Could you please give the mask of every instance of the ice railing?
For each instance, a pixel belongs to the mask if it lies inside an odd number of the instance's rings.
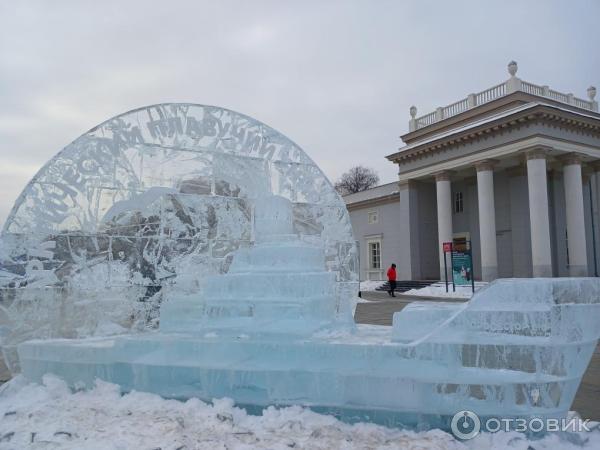
[[[17,373],[19,369],[16,347],[19,343],[32,339],[77,338],[113,335],[144,331],[154,328],[158,322],[160,304],[148,297],[148,286],[122,286],[120,287],[104,287],[97,289],[85,289],[58,287],[20,288],[0,288],[0,345],[5,361],[12,373]]]
[[[567,278],[563,279],[511,279],[497,280],[475,294],[470,302],[461,304],[422,302],[412,303],[394,315],[392,340],[401,346],[398,352],[406,358],[434,362],[452,373],[454,382],[437,384],[438,392],[453,394],[458,407],[475,411],[479,414],[495,414],[499,403],[512,412],[525,411],[529,414],[563,414],[569,410],[578,387],[600,337],[600,280],[595,278]]]
[[[582,372],[589,359],[582,364],[573,362],[577,354],[569,355],[565,349],[577,344],[589,347],[592,352],[600,335],[600,278],[561,278],[555,279],[505,279],[497,280],[477,292],[468,303],[445,303],[415,302],[394,315],[393,340],[411,346],[423,345],[444,348],[455,356],[463,367],[501,368],[506,366],[506,358],[511,359],[512,369],[533,372],[538,370],[556,375],[572,374],[574,368]]]
[[[442,341],[450,334],[460,331],[460,340],[464,341],[475,338],[504,339],[506,344],[519,343],[521,338],[548,338],[554,341],[584,342],[600,338],[600,278],[557,278],[555,279],[502,279],[496,280],[475,293],[471,300],[465,303],[445,303],[415,302],[394,315],[394,327],[405,342],[412,341],[424,336]],[[578,316],[577,320],[571,320],[573,315]],[[414,339],[407,339],[409,335]]]

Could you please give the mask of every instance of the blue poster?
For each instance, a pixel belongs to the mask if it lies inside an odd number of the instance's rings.
[[[453,278],[455,285],[470,285],[472,281],[472,269],[471,256],[470,252],[452,251],[452,272]]]

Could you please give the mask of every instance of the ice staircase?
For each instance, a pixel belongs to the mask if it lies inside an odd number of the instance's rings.
[[[237,250],[227,273],[208,278],[200,294],[184,295],[179,294],[161,306],[161,332],[214,333],[254,336],[269,334],[275,334],[288,336],[309,335],[333,322],[335,315],[335,273],[325,271],[325,256],[322,248],[308,245],[293,233],[293,217],[291,203],[285,198],[274,196],[255,201],[255,246]]]

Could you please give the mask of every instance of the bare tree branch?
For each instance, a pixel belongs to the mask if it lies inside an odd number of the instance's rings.
[[[345,172],[335,184],[334,187],[341,195],[347,195],[365,190],[375,186],[379,183],[379,178],[376,172],[372,169],[361,166],[352,167],[348,172]]]

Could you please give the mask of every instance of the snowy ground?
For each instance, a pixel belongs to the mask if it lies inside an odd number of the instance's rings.
[[[539,440],[529,441],[521,434],[514,432],[509,433],[481,434],[471,441],[459,442],[449,434],[439,430],[416,432],[396,430],[365,423],[350,425],[342,423],[330,416],[321,415],[299,407],[267,408],[261,416],[252,416],[237,408],[228,399],[216,400],[213,405],[194,399],[183,402],[163,399],[155,395],[136,392],[121,396],[116,385],[99,382],[94,390],[72,393],[62,381],[52,376],[46,376],[43,385],[27,384],[21,376],[0,387],[0,449],[75,449],[79,450],[142,449],[180,450],[205,449],[398,449],[543,449],[600,448],[600,427],[596,422],[594,431],[584,434],[550,434]]]
[[[405,295],[424,296],[446,297],[463,298],[469,298],[473,295],[471,286],[456,286],[456,291],[452,292],[452,285],[449,284],[447,293],[446,290],[445,283],[442,282],[438,282],[424,288],[418,289],[414,289],[404,292]],[[475,291],[488,284],[484,282],[475,282]]]
[[[447,297],[452,298],[470,298],[472,295],[472,291],[471,286],[456,286],[456,291],[452,292],[452,285],[449,283],[449,292],[447,293],[445,289],[445,283],[439,282],[426,287],[418,289],[413,289],[402,293],[403,295],[422,296]],[[374,291],[385,283],[384,281],[361,281],[360,286],[360,291]],[[483,282],[475,282],[475,289],[476,291],[488,283]]]
[[[374,291],[379,287],[386,283],[384,282],[386,281],[376,281],[369,280],[365,281],[361,281],[360,284],[360,290],[363,291]]]

